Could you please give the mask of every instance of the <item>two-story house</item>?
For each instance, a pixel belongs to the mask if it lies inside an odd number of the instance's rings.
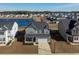
[[[63,19],[65,20],[61,20],[59,24],[59,31],[62,37],[69,43],[73,45],[79,43],[79,20],[74,19],[76,20],[67,19]]]
[[[28,25],[25,31],[25,35],[24,38],[25,36],[24,43],[34,43],[34,42],[38,43],[38,39],[48,39],[48,41],[50,41],[49,37],[50,39],[50,32],[48,28],[48,24],[44,22],[38,22],[34,21]]]
[[[4,21],[0,21],[0,46],[5,46],[12,40],[14,40],[16,33],[18,29],[18,24],[16,22],[12,22],[6,21],[8,22]]]

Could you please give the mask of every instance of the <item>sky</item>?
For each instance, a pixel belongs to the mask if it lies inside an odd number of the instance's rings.
[[[39,11],[37,10],[42,11],[40,10],[45,11],[79,11],[79,4],[77,3],[0,3],[0,11],[13,10],[26,10]]]

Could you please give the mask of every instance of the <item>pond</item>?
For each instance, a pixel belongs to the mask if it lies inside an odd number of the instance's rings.
[[[17,22],[19,26],[27,26],[34,20],[32,19],[0,19],[0,22],[6,22],[4,23],[11,22]]]

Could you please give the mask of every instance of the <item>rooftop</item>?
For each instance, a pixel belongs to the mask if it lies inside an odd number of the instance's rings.
[[[48,24],[44,22],[39,22],[33,21],[30,25],[29,27],[32,27],[38,30],[46,28],[48,29]]]

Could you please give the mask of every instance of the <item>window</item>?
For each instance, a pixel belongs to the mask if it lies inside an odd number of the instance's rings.
[[[77,41],[78,40],[78,36],[74,36],[73,39],[73,40]]]
[[[0,41],[5,41],[5,38],[0,38]]]
[[[78,40],[78,37],[74,37],[74,40]]]
[[[49,31],[46,29],[44,29],[44,33],[47,34],[49,34]]]
[[[2,38],[0,38],[0,41],[2,41]]]
[[[26,40],[27,41],[32,41],[32,38],[31,37],[27,37]]]
[[[41,32],[43,31],[39,30],[39,34],[43,33]]]
[[[3,38],[3,41],[5,41],[5,38]]]
[[[73,34],[75,34],[75,30],[73,30]]]
[[[78,33],[77,29],[76,32],[75,30],[76,34]]]
[[[73,30],[73,35],[77,35],[78,31],[77,30]]]
[[[16,30],[16,27],[13,29]]]

